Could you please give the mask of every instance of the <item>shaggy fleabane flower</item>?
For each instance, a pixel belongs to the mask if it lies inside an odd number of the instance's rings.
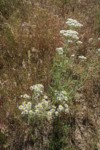
[[[59,112],[57,111],[55,111],[55,116],[58,116],[59,114]]]
[[[29,95],[25,94],[20,96],[21,98],[30,99],[31,97]]]
[[[65,109],[65,113],[69,113],[69,106],[66,104],[64,105]]]
[[[44,86],[41,84],[38,84],[31,86],[30,89],[36,91],[34,92],[44,91]]]
[[[38,112],[40,113],[45,111],[49,109],[49,102],[43,99],[42,102],[38,103],[35,107],[35,111]],[[39,111],[37,111],[37,110],[38,110]]]
[[[64,105],[65,108],[69,108],[67,104]]]
[[[62,47],[58,48],[56,48],[56,52],[60,55],[63,55],[64,53],[64,51]]]
[[[43,94],[44,90],[44,86],[41,84],[37,84],[32,86],[31,85],[30,90],[34,91],[34,94],[38,96],[41,96],[39,95]]]
[[[52,113],[53,115],[55,113],[55,109],[53,108],[50,110]]]
[[[43,99],[42,104],[43,108],[48,109],[49,105],[49,102]]]
[[[29,112],[30,117],[31,116],[35,114],[34,113],[31,109]]]
[[[42,102],[38,103],[35,107],[34,111],[36,116],[43,117],[43,116],[47,118],[49,120],[51,120],[55,112],[55,107],[52,106],[52,104],[51,106],[49,102],[43,99]]]
[[[67,101],[68,100],[66,91],[55,91],[55,96],[57,101]]]
[[[68,18],[66,24],[70,27],[74,27],[79,28],[77,27],[82,27],[83,25],[76,20],[74,19]]]
[[[66,108],[64,111],[66,114],[69,113],[69,109]]]
[[[47,119],[50,120],[51,120],[53,115],[52,111],[48,111],[47,114]]]
[[[21,114],[26,115],[24,114],[29,114],[30,111],[32,107],[32,103],[30,102],[23,102],[22,105],[21,105],[18,107],[20,111],[21,109]]]
[[[35,110],[40,110],[38,111],[43,110],[43,106],[42,103],[38,103],[35,107]]]
[[[64,111],[64,107],[61,105],[59,105],[57,111],[58,109],[58,112]]]
[[[56,115],[54,116],[59,116],[62,112],[66,114],[70,113],[69,112],[69,108],[67,104],[62,104],[64,105],[59,104],[61,105],[58,105],[58,107],[54,114]]]

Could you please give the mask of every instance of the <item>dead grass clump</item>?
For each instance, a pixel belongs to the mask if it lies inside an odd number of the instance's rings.
[[[1,33],[2,38],[0,40],[0,47],[1,53],[0,58],[1,80],[0,84],[1,86],[0,107],[2,112],[0,115],[1,121],[1,125],[3,125],[4,124],[11,133],[8,133],[9,135],[12,134],[13,138],[12,140],[15,140],[16,144],[23,138],[22,136],[20,139],[18,136],[17,132],[23,128],[24,128],[24,125],[21,126],[20,127],[21,123],[19,122],[20,125],[16,124],[16,119],[18,112],[17,107],[18,103],[20,100],[20,95],[24,93],[29,93],[29,87],[35,83],[39,83],[39,82],[43,83],[47,87],[50,81],[50,75],[49,73],[52,61],[52,59],[55,54],[55,48],[61,46],[62,44],[62,40],[59,34],[60,29],[62,25],[62,20],[60,19],[51,12],[37,6],[37,7],[33,9],[29,9],[31,16],[27,17],[21,19],[20,16],[18,19],[19,13],[20,12],[17,12],[11,15],[8,20],[4,20],[2,24]],[[9,127],[9,124],[15,128],[16,128],[16,132],[15,130],[13,134],[13,129]],[[9,145],[13,147],[13,146],[10,142]],[[9,119],[9,117],[11,121],[12,120],[10,123]],[[18,129],[18,125],[20,128],[21,129]],[[20,133],[23,134],[23,131]],[[14,144],[14,141],[11,142]],[[19,140],[19,141],[17,139],[19,138]],[[25,20],[24,22],[22,21]],[[1,117],[4,116],[3,118]]]

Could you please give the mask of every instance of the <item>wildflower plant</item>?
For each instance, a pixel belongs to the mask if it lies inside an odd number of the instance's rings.
[[[64,101],[68,101],[67,100],[66,92],[65,91],[61,91],[59,94],[56,90],[55,93],[55,100],[59,101],[63,101],[57,104],[57,105],[51,101],[50,100],[46,94],[45,96],[44,90],[44,86],[41,84],[37,84],[32,86],[31,85],[30,89],[32,92],[32,96],[29,96],[27,94],[23,95],[21,95],[21,98],[29,98],[30,97],[30,100],[28,99],[30,101],[26,101],[22,102],[22,104],[18,107],[21,112],[21,115],[25,117],[26,118],[27,118],[28,123],[31,123],[32,120],[35,120],[36,121],[45,119],[49,121],[52,121],[55,117],[59,116],[62,112],[66,114],[69,112],[68,104],[67,106]]]
[[[30,114],[32,107],[32,103],[30,102],[25,102],[25,101],[19,106],[19,110],[21,110],[21,114],[23,115],[27,115]]]
[[[79,28],[83,26],[83,25],[76,20],[74,19],[68,18],[66,24],[70,27]]]
[[[60,33],[65,39],[65,42],[64,47],[57,48],[56,50],[56,54],[53,62],[52,71],[52,82],[50,86],[51,93],[52,95],[54,105],[55,103],[56,108],[55,112],[56,120],[54,120],[54,123],[58,129],[56,134],[59,134],[59,137],[60,137],[58,142],[61,140],[64,142],[62,143],[66,143],[68,130],[65,130],[64,129],[65,125],[67,129],[68,129],[67,117],[66,114],[68,115],[70,111],[69,106],[70,105],[71,105],[72,100],[76,91],[79,87],[79,83],[80,84],[78,80],[74,80],[74,74],[76,73],[74,70],[74,68],[76,68],[74,61],[75,61],[76,55],[75,50],[73,54],[72,47],[70,46],[74,46],[74,49],[78,49],[78,45],[82,45],[82,41],[80,41],[79,34],[77,30],[75,30],[83,26],[82,24],[81,24],[77,21],[72,19],[68,19],[66,23],[68,25],[68,29],[66,30],[61,30]],[[54,135],[55,138],[53,142],[54,144],[54,141],[58,140],[56,136],[57,135]],[[60,136],[60,132],[64,133],[63,134],[63,138],[62,136]],[[59,126],[59,124],[62,124],[62,126]],[[56,133],[56,128],[55,130]]]
[[[68,99],[66,91],[62,91],[58,92],[60,91],[55,91],[56,100],[58,101],[62,101],[60,102],[64,101],[68,101]]]
[[[72,94],[75,91],[78,84],[77,81],[73,80],[74,68],[76,68],[76,67],[74,62],[77,56],[79,59],[79,61],[83,62],[86,61],[87,58],[84,56],[82,56],[82,55],[78,57],[77,55],[77,52],[80,47],[83,43],[80,39],[79,36],[79,34],[77,30],[78,29],[84,26],[76,20],[68,18],[66,24],[68,25],[68,29],[66,30],[61,30],[60,32],[61,36],[65,37],[65,42],[64,47],[56,48],[56,55],[54,59],[52,70],[52,75],[53,81],[51,87],[51,88],[53,92],[54,93],[54,91],[58,91],[59,92],[55,92],[57,97],[58,94],[58,99],[62,98],[66,100],[66,96],[64,97],[63,97],[66,92],[67,94],[67,99],[71,99]],[[72,49],[74,49],[77,51],[73,53]],[[55,93],[54,95],[53,93],[54,97],[55,97]],[[73,88],[71,86],[72,84]]]
[[[64,31],[62,30],[59,32],[69,39],[79,40],[79,36],[78,38],[79,33],[76,31],[69,29],[71,30],[64,30]]]
[[[23,94],[25,95],[21,95],[20,97],[26,99],[30,99],[30,96],[27,94]]]
[[[58,48],[56,48],[56,53],[57,51],[58,55],[63,55],[64,53],[64,51],[62,47]]]
[[[37,85],[30,86],[30,89],[33,93],[32,99],[34,100],[37,99],[43,95],[44,91],[44,86],[41,84],[35,84]]]

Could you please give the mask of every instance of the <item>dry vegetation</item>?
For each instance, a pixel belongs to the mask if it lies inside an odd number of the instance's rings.
[[[3,150],[100,150],[100,63],[99,65],[100,57],[100,0],[33,0],[0,0],[0,149]],[[50,86],[54,86],[53,83],[54,81],[52,73],[52,68],[56,54],[56,48],[65,46],[65,39],[60,34],[60,30],[67,28],[66,22],[67,18],[72,18],[80,21],[83,25],[82,29],[79,30],[80,38],[83,43],[78,48],[71,44],[67,54],[68,58],[74,53],[76,57],[72,64],[71,63],[66,66],[66,79],[65,83],[68,84],[67,89],[69,93],[69,102],[70,112],[68,116],[62,116],[53,122],[45,122],[37,128],[38,124],[29,124],[22,118],[18,109],[18,105],[23,101],[19,96],[25,93],[30,94],[29,87],[34,84],[40,83],[44,84],[45,92],[49,94]],[[78,59],[79,55],[84,55],[87,59],[85,63],[80,63]],[[52,100],[52,95],[49,96]]]

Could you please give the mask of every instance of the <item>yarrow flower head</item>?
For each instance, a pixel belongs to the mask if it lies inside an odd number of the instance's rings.
[[[65,37],[70,38],[76,40],[78,40],[79,39],[78,35],[80,34],[76,31],[72,30],[62,30],[59,32],[65,36]]]
[[[30,90],[34,91],[34,93],[38,94],[42,94],[44,91],[44,86],[41,84],[37,84],[32,86],[31,85]]]
[[[56,48],[56,52],[60,55],[63,55],[64,53],[64,51],[62,47],[58,48]]]
[[[19,97],[26,99],[30,99],[31,97],[29,95],[25,94],[23,95],[22,95]]]
[[[83,25],[76,20],[69,18],[68,17],[66,24],[70,27],[74,27],[79,28],[77,27],[82,27]]]

